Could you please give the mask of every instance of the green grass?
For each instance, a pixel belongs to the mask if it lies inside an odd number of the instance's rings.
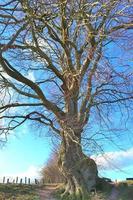
[[[130,184],[129,183],[125,184],[121,183],[123,184],[119,184],[118,189],[119,187],[120,196],[119,200],[133,200],[133,186]]]
[[[118,199],[116,200],[133,200],[133,186],[129,184],[130,185],[126,184],[127,185],[123,184],[119,184],[121,185],[117,186],[117,189],[119,194],[118,195]],[[111,191],[107,190],[107,191],[105,190],[103,191],[97,191],[97,193],[96,194],[92,194],[85,199],[86,200],[105,200],[109,199],[109,197],[111,193]],[[63,191],[63,189],[58,189],[60,190],[56,191],[55,196],[57,200],[75,200],[75,197],[74,199],[71,195],[70,199],[68,196],[63,198],[61,198],[61,194]],[[78,200],[80,199],[78,197]],[[106,185],[105,188],[106,190]],[[77,197],[76,199],[76,200],[77,200]]]
[[[0,184],[0,200],[40,200],[38,195],[37,194],[36,190],[38,189],[38,186],[28,185],[24,185],[8,184]]]
[[[76,199],[75,197],[71,195],[72,196],[68,196],[61,198],[61,195],[64,191],[64,189],[59,189],[54,193],[54,197],[58,200],[81,200],[80,196],[76,196]],[[82,200],[107,200],[106,195],[105,194],[101,192],[97,192],[96,196],[95,194],[91,194],[84,199]]]
[[[37,194],[37,189],[38,189],[42,188],[38,186],[29,185],[25,185],[7,184],[0,184],[0,200],[40,200],[39,196]],[[119,197],[118,200],[132,200],[133,194],[133,186],[129,184],[130,185],[126,185],[122,183],[118,186],[119,193]],[[110,192],[109,193],[97,191],[97,194],[95,195],[93,194],[88,197],[87,200],[105,200],[109,199],[106,197],[108,196]],[[58,190],[55,195],[56,199],[58,200],[62,199],[60,197],[60,194],[64,191],[62,190]],[[72,197],[68,199],[68,196],[66,199],[64,197],[63,200],[74,200],[73,199]],[[45,187],[43,186],[42,186],[43,189]]]

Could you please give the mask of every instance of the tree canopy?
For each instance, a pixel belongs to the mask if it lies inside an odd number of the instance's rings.
[[[0,72],[1,106],[0,104],[1,119],[6,118],[1,126],[2,131],[6,133],[22,124],[29,119],[50,126],[59,135],[60,123],[66,121],[69,116],[77,127],[77,121],[80,129],[81,129],[87,124],[91,114],[97,113],[102,119],[102,115],[108,115],[109,110],[114,104],[119,106],[133,98],[132,83],[132,71],[129,62],[122,63],[118,63],[119,56],[116,52],[116,57],[112,58],[108,50],[115,51],[113,44],[117,44],[123,46],[126,54],[128,45],[131,41],[132,33],[131,35],[132,21],[131,14],[132,10],[130,1],[115,1],[117,0],[105,1],[78,0],[68,1],[61,0],[59,1],[54,0],[48,1],[32,1],[4,0],[0,6]],[[19,108],[18,113],[16,108]]]

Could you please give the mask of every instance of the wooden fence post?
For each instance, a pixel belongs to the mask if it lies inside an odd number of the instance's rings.
[[[37,184],[37,180],[35,178],[35,184]]]
[[[20,182],[21,185],[23,180],[23,179],[21,177]]]
[[[35,180],[35,184],[38,185],[39,185],[39,182],[36,178]]]
[[[25,177],[23,181],[23,178],[18,178],[20,177],[12,178],[10,181],[10,178],[5,178],[7,177],[3,176],[3,181],[2,179],[1,183],[6,184],[12,183],[13,184],[26,184],[30,185],[36,183],[34,184],[38,185],[42,183],[44,184],[44,179],[40,180],[39,180],[35,178],[34,180],[35,181],[31,183],[31,178]]]
[[[27,184],[27,177],[25,177],[25,184]]]
[[[30,186],[30,178],[28,178],[28,183]]]
[[[3,185],[5,182],[5,177],[3,177]]]
[[[18,177],[16,177],[16,185],[18,182]]]

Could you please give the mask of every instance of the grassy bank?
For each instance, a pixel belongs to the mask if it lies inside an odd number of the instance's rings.
[[[96,194],[93,193],[85,199],[83,200],[106,200],[112,198],[110,199],[125,200],[133,200],[133,185],[129,184],[121,183],[118,185],[111,188],[113,189],[109,190],[105,190],[107,189],[105,185],[105,188],[103,188],[103,191],[99,191],[97,190]],[[61,195],[63,191],[63,189],[59,188],[55,193],[54,195],[57,200],[75,200],[75,198],[71,196],[72,197],[67,196],[63,198],[61,198]],[[81,198],[77,199],[80,200],[80,199]]]
[[[0,184],[0,200],[39,200],[39,196],[38,196],[36,191],[38,188],[37,186],[29,185],[24,185],[8,184]]]

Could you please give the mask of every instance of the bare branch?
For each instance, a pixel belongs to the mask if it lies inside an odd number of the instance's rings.
[[[9,76],[10,76],[18,81],[27,85],[34,91],[35,91],[40,99],[47,108],[47,109],[52,110],[59,118],[63,118],[62,117],[64,114],[56,105],[47,100],[42,91],[37,84],[34,83],[30,80],[26,78],[10,65],[8,61],[1,56],[3,55],[0,55],[0,62],[3,68]]]

